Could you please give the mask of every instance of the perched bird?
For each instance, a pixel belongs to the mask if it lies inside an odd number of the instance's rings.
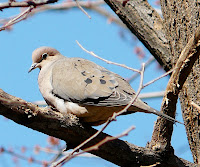
[[[106,122],[108,118],[112,116],[114,112],[118,112],[124,108],[131,101],[135,94],[135,92],[132,88],[127,81],[120,76],[88,60],[80,58],[68,58],[62,55],[60,52],[53,48],[47,47],[41,47],[33,51],[32,58],[33,63],[30,67],[29,72],[36,68],[40,68],[40,72],[38,78],[39,89],[47,104],[55,108],[63,114],[70,113],[74,114],[78,117],[83,121],[91,125],[98,125],[102,124]],[[154,109],[149,106],[142,101],[138,98],[134,103],[128,110],[125,114],[131,114],[129,113],[139,112],[152,113],[165,118],[174,122],[178,122],[173,118]]]

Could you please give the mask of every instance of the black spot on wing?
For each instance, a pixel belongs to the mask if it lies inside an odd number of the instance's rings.
[[[85,76],[86,76],[85,71],[81,72],[82,75]]]
[[[89,78],[85,79],[87,80],[83,80],[88,84],[92,83],[92,80]]]
[[[106,81],[102,79],[100,79],[100,83],[102,84],[106,84]]]

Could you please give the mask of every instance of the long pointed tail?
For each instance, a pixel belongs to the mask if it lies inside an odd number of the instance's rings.
[[[152,108],[150,108],[154,110],[150,113],[152,113],[155,114],[166,119],[170,121],[179,123],[184,125],[185,124],[181,122],[176,120],[176,119],[173,118],[167,115],[156,110]]]
[[[143,102],[139,99],[135,102],[137,103],[135,103],[129,108],[127,113],[124,114],[127,114],[131,112],[131,111],[134,112],[139,112],[152,113],[156,115],[164,118],[170,121],[179,123],[185,125],[179,121],[178,121],[175,119],[169,116],[154,109],[149,106]]]

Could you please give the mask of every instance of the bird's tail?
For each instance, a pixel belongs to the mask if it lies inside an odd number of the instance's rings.
[[[172,122],[176,122],[182,124],[184,124],[179,121],[178,121],[175,119],[169,116],[154,109],[149,106],[140,100],[138,98],[139,102],[139,104],[137,100],[136,103],[133,104],[135,105],[133,105],[128,109],[127,114],[131,112],[139,112],[152,113],[156,115],[166,119]]]

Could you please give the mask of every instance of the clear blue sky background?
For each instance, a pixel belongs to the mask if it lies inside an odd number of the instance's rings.
[[[0,39],[1,55],[0,68],[0,74],[1,78],[0,87],[5,91],[10,94],[31,102],[43,99],[39,91],[37,81],[38,69],[28,74],[28,70],[32,62],[31,57],[32,51],[38,47],[43,46],[50,46],[56,48],[64,55],[70,57],[80,57],[88,59],[113,71],[126,78],[131,76],[132,72],[117,66],[107,64],[89,55],[80,49],[74,40],[77,40],[86,48],[93,51],[100,56],[106,59],[133,67],[139,69],[142,62],[146,61],[151,55],[145,49],[146,56],[143,60],[139,60],[133,51],[135,46],[143,46],[139,42],[131,40],[132,34],[120,27],[114,24],[108,24],[106,19],[95,12],[88,11],[92,18],[90,21],[78,8],[73,10],[41,13],[30,18],[15,25],[11,31],[0,31]],[[35,145],[47,146],[47,136],[38,132],[19,125],[0,116],[0,130],[1,134],[0,143],[0,147],[12,148],[17,151],[21,146],[25,146],[30,150],[25,154],[39,159],[49,160],[51,155],[41,154],[36,156],[32,150]],[[137,128],[128,135],[122,139],[139,146],[145,146],[147,142],[151,140],[154,123],[157,117],[151,114],[136,113],[131,115],[118,117],[116,122],[111,123],[105,132],[111,135],[115,135],[119,134],[133,125]],[[176,155],[192,162],[192,157],[189,148],[184,127],[183,125],[178,124],[174,126],[174,131],[172,139],[172,146],[174,147]],[[64,166],[76,167],[80,166],[91,167],[95,165],[97,167],[111,167],[115,165],[99,158],[79,158],[77,157]],[[157,63],[154,63],[145,69],[144,83],[145,83],[161,75],[163,71],[158,69]],[[151,85],[144,89],[141,93],[165,90],[168,80],[168,76]],[[14,166],[9,155],[4,154],[0,156],[0,167]],[[151,99],[145,100],[150,106],[158,110],[160,109],[162,98]],[[8,9],[1,12],[1,17],[5,17],[12,14],[17,14],[18,10],[12,10]],[[137,91],[139,79],[131,83],[132,87]],[[182,121],[180,107],[178,104],[177,120]],[[125,32],[126,40],[122,39],[119,34],[120,30]],[[18,166],[28,166],[29,164],[22,160]],[[32,163],[32,167],[39,166]]]

